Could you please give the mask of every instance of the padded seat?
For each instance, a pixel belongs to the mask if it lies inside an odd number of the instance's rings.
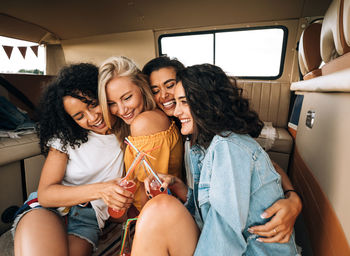
[[[293,140],[291,136],[288,131],[284,128],[276,128],[276,139],[270,150],[270,151],[283,153],[290,154],[292,151],[293,144]]]
[[[319,68],[322,61],[320,53],[320,37],[322,24],[318,23],[312,23],[304,30],[300,38],[299,43],[299,47],[298,58],[300,70],[303,76],[304,80],[310,79],[319,76],[323,74]]]
[[[20,139],[4,138],[0,138],[0,166],[13,162],[17,161],[40,154],[40,150],[39,141],[37,134],[22,135]]]
[[[288,131],[284,128],[274,128],[276,129],[276,133],[274,141],[270,148],[267,149],[267,151],[277,152],[289,154],[291,153],[293,145],[293,140],[291,136]],[[265,142],[265,138],[261,137],[256,138],[256,140],[263,148],[266,143]]]

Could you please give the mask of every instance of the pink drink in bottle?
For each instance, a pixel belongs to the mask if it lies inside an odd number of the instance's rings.
[[[149,187],[150,185],[150,195],[151,193],[152,197],[154,197],[160,194],[165,194],[168,192],[164,191],[162,192],[158,189],[160,189],[161,185],[156,179],[152,179],[152,182],[151,180]]]
[[[136,189],[136,183],[132,180],[120,180],[118,183],[118,185],[129,191],[133,193],[135,193]],[[109,213],[111,217],[115,218],[119,218],[123,216],[125,212],[125,210],[115,210],[112,208],[108,207],[108,213]]]

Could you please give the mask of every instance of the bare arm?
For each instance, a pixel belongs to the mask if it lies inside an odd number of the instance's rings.
[[[61,152],[55,149],[51,148],[43,168],[38,189],[38,198],[41,205],[45,207],[50,207],[71,206],[102,198],[107,205],[117,209],[124,208],[132,203],[132,193],[123,189],[114,183],[115,181],[104,182],[77,186],[66,186],[61,184],[62,181],[65,174],[68,158],[67,154]]]
[[[276,171],[280,174],[282,182],[282,186],[284,191],[289,190],[290,190],[294,189],[292,184],[284,170],[276,163],[273,160],[272,163]]]

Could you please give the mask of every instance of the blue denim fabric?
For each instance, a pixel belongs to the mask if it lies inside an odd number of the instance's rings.
[[[71,207],[66,219],[66,224],[67,234],[71,234],[81,238],[87,241],[92,245],[94,250],[96,250],[99,238],[100,231],[96,217],[94,209],[90,207],[82,207],[78,205]],[[28,201],[29,202],[34,199],[37,199],[37,192],[32,192],[24,203],[22,207],[17,211],[15,220],[14,220],[11,232],[14,238],[16,229],[19,222],[24,215],[30,211],[38,209],[43,208],[38,202],[35,207],[28,205]],[[57,208],[44,208],[55,213],[59,216],[63,218]],[[40,225],[37,226],[40,227]]]
[[[277,200],[284,197],[279,174],[275,171],[267,154],[250,136],[231,133],[228,137],[215,136],[207,150],[203,150],[197,146],[193,146],[190,151],[190,167],[194,180],[194,188],[188,190],[188,199],[186,206],[194,217],[201,231],[195,254],[200,256],[211,255],[237,255],[258,256],[262,255],[279,256],[298,255],[295,243],[294,236],[286,244],[270,243],[262,243],[257,241],[257,236],[249,233],[248,228],[252,226],[266,223],[269,219],[263,219],[259,216]]]

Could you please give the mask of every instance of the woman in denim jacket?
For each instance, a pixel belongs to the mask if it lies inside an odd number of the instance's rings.
[[[287,243],[262,243],[259,237],[250,232],[249,227],[266,223],[269,219],[262,219],[261,214],[277,200],[283,198],[280,175],[274,169],[268,156],[253,138],[258,136],[263,126],[256,113],[249,109],[248,100],[242,98],[240,89],[232,84],[221,68],[208,64],[192,66],[178,72],[175,93],[176,104],[175,115],[181,122],[181,134],[190,136],[192,146],[190,152],[190,165],[194,180],[194,185],[193,189],[188,188],[182,181],[175,177],[167,175],[160,175],[163,180],[162,191],[169,187],[173,194],[183,201],[188,211],[176,198],[166,195],[159,195],[147,203],[141,213],[137,224],[132,255],[255,255],[298,255],[293,234]],[[146,192],[149,192],[148,182],[145,181]]]

